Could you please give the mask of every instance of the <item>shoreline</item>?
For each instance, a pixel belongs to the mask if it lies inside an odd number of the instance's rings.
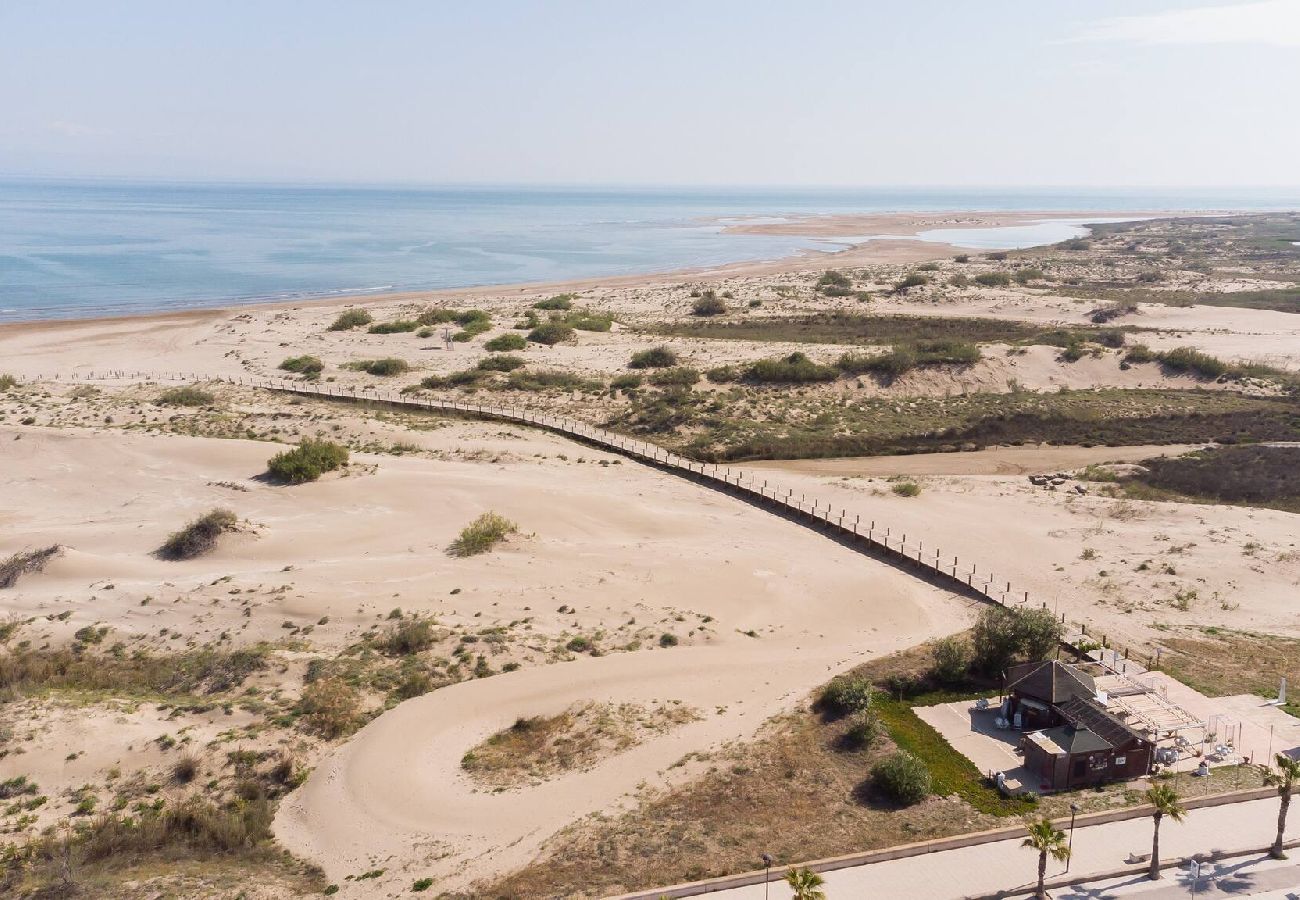
[[[333,293],[289,299],[216,300],[187,308],[0,321],[0,335],[13,335],[87,326],[101,326],[136,322],[161,323],[199,322],[253,308],[269,310],[334,308],[347,305],[437,300],[455,296],[471,298],[509,293],[579,292],[600,287],[652,286],[687,279],[706,280],[804,271],[825,266],[923,262],[957,254],[990,252],[988,248],[974,250],[914,236],[922,231],[938,228],[996,228],[1060,219],[1173,217],[1191,215],[1233,215],[1232,211],[1151,210],[1025,211],[950,210],[919,213],[896,212],[855,215],[833,214],[784,217],[789,221],[747,223],[714,219],[724,234],[782,234],[829,238],[847,234],[860,240],[837,249],[806,248],[793,255],[771,259],[743,260],[722,265],[537,282],[498,283],[473,286],[391,291]],[[910,237],[892,237],[899,230],[911,231]],[[860,237],[889,236],[863,241]],[[756,214],[748,219],[770,218]]]

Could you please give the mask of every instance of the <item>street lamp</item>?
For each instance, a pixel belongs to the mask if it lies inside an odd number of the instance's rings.
[[[1070,807],[1071,815],[1065,872],[1068,873],[1072,859],[1072,846],[1076,815],[1080,810],[1080,806],[1076,803],[1071,802]]]
[[[764,886],[765,887],[764,896],[765,900],[768,900],[769,885],[770,877],[770,869],[773,862],[772,856],[768,853],[764,852],[761,857],[764,864],[765,871]]]

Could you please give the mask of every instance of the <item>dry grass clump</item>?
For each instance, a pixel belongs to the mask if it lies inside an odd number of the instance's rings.
[[[518,532],[517,524],[494,512],[490,511],[481,515],[464,528],[448,549],[449,555],[463,558],[488,552],[509,535]]]
[[[14,376],[10,374],[0,374],[0,391],[7,391],[11,390],[19,384],[18,379]]]
[[[350,455],[346,448],[332,441],[306,438],[296,447],[273,456],[268,462],[268,472],[278,480],[292,484],[299,484],[316,480],[323,474],[347,464]]]
[[[187,386],[165,390],[155,402],[159,405],[181,406],[188,407],[198,407],[210,405],[214,402],[215,398],[213,393],[195,386]]]
[[[222,693],[237,687],[253,674],[266,668],[269,651],[265,644],[231,651],[224,651],[207,648],[175,654],[155,655],[140,651],[127,655],[101,655],[69,648],[49,649],[18,648],[0,654],[0,697],[11,697],[48,690],[106,691],[134,697],[175,696]]]
[[[52,545],[44,548],[27,551],[21,551],[12,555],[0,562],[0,588],[8,588],[13,587],[21,576],[41,572],[44,568],[48,561],[60,553],[62,548],[58,545]]]
[[[296,707],[311,729],[328,739],[334,739],[352,732],[361,722],[361,699],[357,690],[339,677],[328,677],[311,682],[304,690]]]
[[[368,311],[361,309],[349,309],[341,313],[328,328],[329,331],[345,331],[371,324],[374,318]]]
[[[412,618],[395,623],[380,637],[375,641],[375,645],[381,652],[391,656],[405,656],[429,649],[437,640],[436,623],[428,619],[420,618]]]
[[[511,726],[491,736],[467,752],[462,759],[462,767],[478,782],[495,788],[545,780],[565,772],[588,768],[606,756],[628,749],[650,736],[698,719],[697,711],[679,704],[659,704],[649,709],[633,704],[607,704],[585,703],[550,717],[521,717]]]
[[[215,508],[191,522],[183,528],[171,534],[159,549],[158,553],[162,558],[172,560],[185,560],[192,559],[210,552],[214,549],[220,536],[235,529],[237,522],[237,517],[231,510]]]

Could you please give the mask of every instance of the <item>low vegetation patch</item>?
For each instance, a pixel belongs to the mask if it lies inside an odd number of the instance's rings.
[[[350,309],[341,313],[328,328],[329,331],[346,331],[370,324],[374,321],[372,315],[364,309]]]
[[[378,377],[390,377],[403,374],[409,371],[410,366],[404,359],[389,357],[380,359],[360,360],[347,363],[344,367],[356,371],[362,371],[370,375]]]
[[[316,480],[322,475],[347,464],[349,457],[347,448],[329,440],[305,438],[294,448],[275,455],[268,462],[268,471],[275,479],[292,484],[299,484]]]
[[[538,310],[553,311],[562,311],[571,309],[575,295],[567,293],[553,296],[533,304],[533,308]]]
[[[324,366],[322,360],[318,357],[310,355],[289,357],[282,361],[277,368],[281,370],[310,377],[320,376]]]
[[[49,561],[60,553],[62,549],[59,545],[51,545],[40,549],[17,552],[0,562],[0,589],[13,587],[23,575],[40,573]]]
[[[215,400],[215,396],[211,392],[196,386],[187,386],[169,389],[160,394],[156,402],[160,405],[191,407],[210,406]]]
[[[159,549],[158,553],[162,558],[170,560],[188,560],[211,552],[216,546],[221,535],[236,528],[237,518],[231,510],[215,508],[192,521],[183,528],[171,534]]]
[[[420,325],[416,321],[399,319],[392,321],[372,324],[368,329],[368,333],[373,334],[388,334],[414,332]]]
[[[603,383],[577,374],[560,370],[519,370],[511,372],[504,386],[506,389],[531,392],[553,390],[578,391],[597,391],[603,388]]]
[[[1162,457],[1144,461],[1141,470],[1129,474],[1107,478],[1125,495],[1135,499],[1172,500],[1220,503],[1270,508],[1300,513],[1300,446],[1255,446],[1245,445],[1213,448],[1177,457]]]
[[[477,366],[478,370],[497,372],[510,372],[522,368],[526,365],[526,360],[520,357],[502,354],[486,357],[478,362]]]
[[[519,351],[525,349],[527,345],[527,341],[523,336],[512,333],[506,333],[485,341],[483,346],[487,350],[493,352],[506,352]]]
[[[815,363],[803,353],[796,352],[781,358],[756,361],[745,368],[743,378],[748,381],[761,384],[790,384],[832,381],[839,377],[839,371],[834,367]]]
[[[728,309],[724,300],[717,295],[716,291],[710,289],[703,292],[692,304],[692,312],[695,316],[706,317],[712,317],[726,314]]]
[[[657,347],[634,353],[629,362],[628,367],[634,369],[659,368],[665,368],[677,365],[679,357],[669,347],[661,345]]]
[[[0,654],[0,696],[13,697],[54,690],[110,692],[123,696],[145,698],[161,696],[174,697],[226,692],[241,685],[249,676],[266,668],[269,652],[268,646],[258,645],[229,651],[207,648],[172,654],[152,654],[141,651],[129,654],[100,654],[68,648],[46,649],[19,647]]]
[[[491,787],[502,788],[543,781],[567,772],[586,769],[608,756],[629,749],[647,738],[700,718],[695,710],[677,703],[660,703],[648,708],[633,704],[607,704],[585,703],[554,716],[519,718],[512,726],[491,736],[467,752],[462,759],[462,767],[476,782]]]
[[[576,335],[575,329],[562,320],[554,319],[539,324],[528,333],[527,339],[533,342],[551,346],[574,339]]]
[[[448,554],[457,557],[468,557],[488,552],[510,535],[518,531],[517,524],[498,514],[490,511],[481,515],[464,528],[448,549]]]

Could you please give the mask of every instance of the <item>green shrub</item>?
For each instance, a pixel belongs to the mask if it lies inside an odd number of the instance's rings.
[[[969,645],[962,639],[955,637],[947,637],[936,642],[932,651],[933,661],[932,673],[941,684],[958,684],[964,681],[968,674],[971,662],[971,653]]]
[[[839,716],[864,711],[870,708],[874,697],[875,691],[870,681],[863,677],[855,675],[842,675],[835,678],[825,686],[817,699],[816,707],[829,714]]]
[[[162,393],[157,400],[157,404],[162,405],[193,407],[207,406],[213,403],[215,399],[214,395],[210,392],[194,386],[188,386],[170,389]]]
[[[563,342],[572,340],[576,335],[575,329],[561,320],[550,320],[540,324],[529,332],[527,340],[550,346]]]
[[[0,391],[8,391],[17,386],[18,382],[17,378],[10,374],[0,374]]]
[[[452,334],[452,340],[456,342],[467,342],[471,340],[475,337],[491,329],[491,321],[473,320],[466,325],[459,331]]]
[[[1144,344],[1138,344],[1129,348],[1124,357],[1124,361],[1133,364],[1147,363],[1156,361],[1158,357],[1157,354]]]
[[[557,295],[533,304],[533,308],[539,310],[561,311],[571,309],[573,300],[575,299],[576,295],[569,293]]]
[[[1026,285],[1035,280],[1042,280],[1046,277],[1042,270],[1035,268],[1020,268],[1015,271],[1014,277],[1017,282],[1022,285]]]
[[[488,552],[497,544],[502,541],[510,534],[517,532],[517,525],[499,514],[490,511],[481,515],[464,528],[447,550],[450,555],[463,558]]]
[[[689,387],[699,382],[700,376],[698,371],[689,367],[677,367],[654,371],[649,377],[651,383],[659,387],[680,386]]]
[[[660,648],[666,648],[676,646],[678,645],[679,641],[678,637],[671,633],[661,633],[658,641]]]
[[[833,367],[815,363],[801,352],[795,352],[783,358],[760,360],[749,365],[744,372],[746,380],[758,383],[802,383],[831,381],[838,377],[838,371]]]
[[[1178,373],[1188,373],[1202,379],[1215,380],[1228,374],[1230,370],[1228,365],[1221,360],[1190,347],[1180,347],[1157,355],[1163,369]]]
[[[234,513],[226,509],[216,508],[189,523],[183,528],[170,535],[160,548],[158,552],[161,557],[171,560],[188,560],[207,553],[214,549],[218,539],[222,534],[235,528],[237,519]]]
[[[920,759],[904,751],[899,751],[877,764],[872,770],[872,779],[875,786],[886,796],[895,802],[904,805],[912,805],[924,799],[931,792],[931,778],[928,769]]]
[[[384,635],[377,639],[376,646],[381,652],[391,656],[405,656],[429,649],[436,641],[435,625],[432,621],[422,618],[412,618],[400,621],[391,626]]]
[[[346,368],[358,371],[362,371],[373,376],[382,377],[389,377],[407,373],[411,367],[405,360],[390,357],[372,360],[362,360],[346,363]]]
[[[665,368],[677,365],[678,361],[677,355],[666,345],[657,347],[634,353],[629,363],[629,367],[634,369],[655,368]]]
[[[917,273],[909,274],[894,285],[894,292],[904,292],[912,288],[928,285],[931,279],[928,276]]]
[[[837,361],[836,366],[847,375],[871,374],[887,384],[891,383],[918,365],[916,355],[905,347],[894,347],[888,353],[876,355],[866,355],[851,353],[844,354]]]
[[[819,292],[835,296],[831,291],[843,291],[847,294],[852,286],[852,279],[844,273],[837,270],[827,270],[820,277],[816,283],[816,288]]]
[[[713,368],[706,372],[706,377],[710,382],[719,384],[736,382],[741,378],[743,374],[739,368],[733,365],[726,365]]]
[[[423,892],[430,888],[435,883],[432,877],[426,877],[417,880],[413,883],[412,892]]]
[[[510,372],[525,366],[527,361],[517,356],[505,355],[493,355],[480,360],[477,365],[478,369],[486,371]]]
[[[727,308],[725,301],[719,297],[715,291],[711,289],[703,292],[699,298],[692,304],[692,313],[697,316],[714,316],[726,314]]]
[[[450,323],[455,321],[458,314],[456,310],[438,307],[430,307],[419,313],[415,320],[419,326],[431,326]]]
[[[959,273],[949,277],[948,284],[959,289],[969,287],[971,280],[966,274]]]
[[[921,493],[921,489],[919,485],[911,481],[903,481],[892,485],[891,490],[894,494],[903,497],[916,497]]]
[[[311,377],[319,376],[323,369],[323,363],[318,357],[309,355],[300,356],[287,358],[280,363],[278,369]]]
[[[1003,272],[987,272],[976,275],[974,280],[977,284],[987,287],[1002,287],[1009,286],[1011,282],[1010,274]]]
[[[386,334],[414,332],[420,324],[413,320],[395,320],[388,322],[372,324],[368,329],[368,333],[375,334]]]
[[[305,438],[296,447],[273,456],[268,462],[268,469],[271,475],[281,481],[293,484],[298,484],[315,480],[326,472],[336,469],[348,462],[349,454],[345,447],[327,440]]]
[[[610,384],[610,389],[625,391],[634,390],[641,387],[643,379],[641,375],[632,373],[627,373],[615,377]]]
[[[1042,609],[1019,610],[1002,607],[988,607],[982,610],[971,633],[972,664],[978,670],[988,674],[1000,673],[1017,660],[1038,661],[1046,659],[1057,649],[1062,633],[1062,625],[1050,610]]]
[[[528,345],[524,337],[511,333],[505,333],[489,340],[483,345],[486,350],[493,352],[506,352],[523,350]]]
[[[856,751],[865,751],[875,744],[884,731],[883,727],[878,716],[873,709],[868,708],[852,714],[849,726],[842,738],[843,745],[848,749]]]
[[[373,321],[373,317],[368,311],[361,309],[349,309],[341,313],[328,328],[329,331],[344,331],[353,329],[360,326],[368,325]]]
[[[609,332],[614,320],[612,315],[586,310],[572,312],[562,319],[565,323],[578,330],[593,332]]]

